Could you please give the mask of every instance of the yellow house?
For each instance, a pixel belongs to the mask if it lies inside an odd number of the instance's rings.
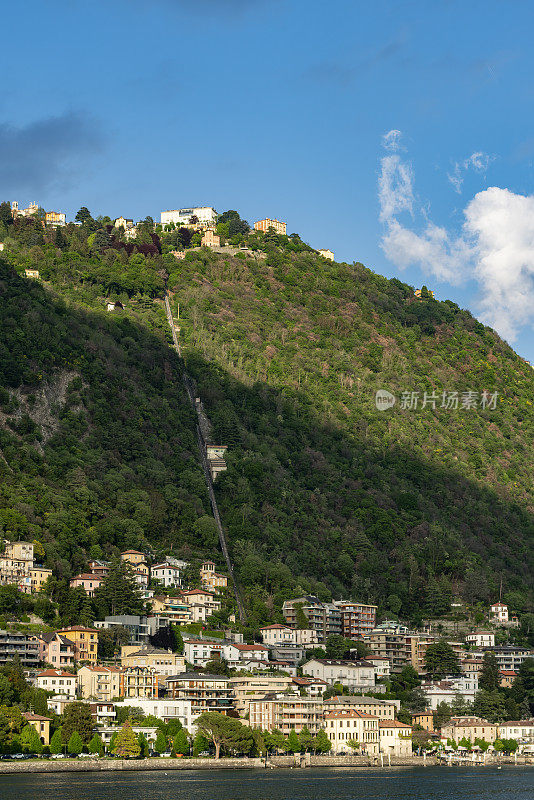
[[[49,745],[50,739],[50,725],[51,719],[46,717],[34,714],[31,712],[23,712],[23,717],[27,720],[28,724],[35,728],[40,738],[43,745]]]
[[[52,570],[48,568],[42,567],[35,567],[32,569],[30,569],[31,591],[34,592],[39,592],[52,574]]]
[[[324,715],[324,728],[327,735],[332,744],[332,753],[349,753],[354,751],[350,743],[358,743],[360,752],[372,755],[379,754],[379,718],[353,710],[348,711],[333,711]]]
[[[215,571],[215,563],[211,561],[205,561],[200,568],[200,578],[202,585],[211,589],[226,588],[227,586],[227,577]]]
[[[183,656],[173,652],[151,646],[132,648],[132,646],[122,647],[121,656],[121,667],[146,667],[152,669],[159,675],[174,675],[185,671],[186,662]]]
[[[91,663],[97,663],[98,635],[97,629],[80,626],[70,626],[58,630],[57,633],[70,640],[74,646],[74,655],[75,661],[87,661]]]
[[[94,699],[105,702],[109,702],[120,695],[120,668],[108,667],[82,666],[77,673],[77,678],[78,692],[83,699]]]
[[[133,550],[128,550],[121,553],[121,559],[135,566],[136,566],[145,562],[145,554],[139,551]]]

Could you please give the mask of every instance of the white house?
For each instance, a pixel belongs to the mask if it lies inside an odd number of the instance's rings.
[[[296,644],[296,630],[281,624],[274,624],[266,626],[260,628],[260,633],[264,644],[272,646],[283,644]]]
[[[504,739],[515,739],[520,745],[530,745],[534,744],[534,717],[528,720],[510,721],[506,721],[499,724],[499,738]]]
[[[436,710],[439,703],[444,702],[450,704],[458,695],[468,702],[473,702],[478,689],[478,674],[472,673],[459,676],[446,677],[444,680],[435,682],[428,681],[422,683],[421,688],[424,692],[428,701],[428,707],[433,710]]]
[[[163,585],[167,588],[180,588],[182,583],[181,578],[181,572],[180,568],[172,564],[166,562],[155,565],[151,567],[151,577]]]
[[[60,670],[49,669],[37,673],[36,678],[36,687],[51,692],[55,695],[65,695],[71,698],[76,698],[77,682],[77,675]]]
[[[508,623],[509,619],[508,607],[500,601],[493,604],[490,608],[490,621],[503,625]]]
[[[370,655],[366,656],[365,660],[371,664],[372,664],[375,670],[375,674],[377,679],[390,677],[391,667],[391,662],[387,657],[383,656],[376,656]]]
[[[332,753],[350,753],[354,752],[350,742],[358,744],[360,752],[372,755],[377,755],[379,751],[379,718],[353,710],[335,711],[327,712],[324,717],[324,729],[332,745]]]
[[[412,726],[404,724],[396,720],[379,720],[379,730],[380,752],[398,757],[412,756],[412,744],[411,740],[412,730]]]
[[[191,700],[178,698],[176,699],[168,697],[160,699],[129,698],[120,702],[115,702],[115,708],[118,709],[124,706],[130,706],[141,709],[146,716],[152,715],[163,720],[166,724],[172,720],[179,720],[184,728],[190,733],[192,732],[193,722],[193,718]]]
[[[477,631],[467,635],[465,640],[467,644],[472,645],[478,647],[495,647],[495,633],[490,631]]]
[[[229,665],[239,665],[240,662],[246,661],[250,662],[259,661],[268,661],[269,657],[269,649],[264,645],[253,645],[237,643],[227,643],[224,647],[224,658],[228,661]]]
[[[173,222],[177,226],[184,226],[189,225],[192,217],[196,217],[198,221],[198,226],[202,227],[211,226],[215,226],[217,219],[217,213],[213,207],[191,207],[187,208],[163,211],[161,213],[161,224],[164,226]]]
[[[189,663],[198,666],[205,666],[207,662],[216,659],[220,659],[224,657],[225,642],[223,640],[191,639],[184,639],[184,656]]]
[[[359,689],[368,689],[375,686],[375,667],[369,662],[364,660],[358,661],[354,661],[327,659],[312,659],[303,665],[303,674],[318,678],[326,682],[331,685],[339,683],[350,688]]]

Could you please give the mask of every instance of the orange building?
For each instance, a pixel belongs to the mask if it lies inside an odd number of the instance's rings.
[[[275,232],[282,235],[286,235],[286,222],[281,222],[275,219],[267,218],[254,223],[254,229],[259,231],[266,232],[271,228],[273,228]]]

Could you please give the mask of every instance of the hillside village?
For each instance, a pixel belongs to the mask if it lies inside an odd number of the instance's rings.
[[[172,548],[110,550],[109,559],[100,546],[93,546],[94,557],[76,560],[76,573],[67,579],[49,564],[43,543],[13,534],[3,540],[0,563],[0,717],[10,721],[0,732],[2,752],[75,753],[79,737],[85,751],[112,752],[119,732],[131,726],[143,753],[172,752],[183,756],[211,749],[197,721],[213,711],[240,722],[256,736],[247,740],[250,751],[360,753],[375,758],[381,754],[400,758],[424,751],[534,754],[534,654],[521,614],[498,597],[486,607],[454,596],[444,603],[442,613],[408,624],[396,613],[394,600],[387,609],[354,598],[328,600],[313,594],[285,598],[268,624],[257,624],[240,613],[239,590],[230,561],[215,543],[209,559],[177,557]],[[231,211],[220,217],[212,206],[162,211],[160,221],[127,219],[100,220],[92,236],[126,252],[140,236],[148,254],[155,245],[152,236],[160,236],[164,254],[182,262],[188,251],[206,249],[261,260],[261,236],[287,236],[286,223],[269,217],[253,223],[260,242],[238,243],[240,216]],[[232,444],[214,444],[201,397],[191,396],[209,474],[208,489],[225,471]],[[56,245],[61,246],[61,229],[68,225],[64,212],[44,211],[34,202],[25,209],[11,203],[12,219],[38,218],[46,229],[58,230]],[[109,314],[120,313],[130,298],[111,287],[103,306]],[[180,328],[179,311],[168,316],[178,354]],[[22,269],[27,279],[43,280],[38,270],[28,266]],[[414,303],[434,295],[425,287],[414,291]],[[80,624],[63,622],[66,604],[72,609]],[[72,226],[87,223],[86,209],[80,209]],[[325,261],[335,261],[330,248],[316,251]],[[9,252],[9,235],[4,235],[0,250]],[[205,521],[206,536],[213,536],[212,520]]]

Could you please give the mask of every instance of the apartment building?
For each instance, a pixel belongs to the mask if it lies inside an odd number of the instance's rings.
[[[65,667],[74,665],[74,645],[69,639],[55,632],[40,635],[38,640],[39,644],[39,659],[44,662],[50,664],[54,667]]]
[[[223,655],[230,667],[238,667],[240,662],[247,661],[247,662],[264,661],[268,661],[269,657],[269,649],[263,645],[252,645],[240,643],[226,643],[223,650]]]
[[[382,628],[379,626],[371,632],[366,634],[364,638],[365,645],[368,647],[372,655],[389,659],[392,674],[400,672],[405,665],[412,662],[412,637],[409,636],[407,630],[403,630],[400,625],[397,629],[393,628]]]
[[[52,575],[52,569],[40,566],[34,566],[30,570],[30,589],[31,593],[40,592],[48,580]]]
[[[342,635],[347,638],[359,638],[370,632],[375,628],[376,622],[376,618],[377,606],[373,605],[346,601],[335,601],[334,605],[341,611]]]
[[[423,681],[421,688],[425,694],[430,709],[436,710],[440,702],[450,704],[458,696],[469,702],[473,702],[478,689],[478,674],[463,674],[460,676],[455,676],[447,677],[443,680],[434,682],[430,681]]]
[[[86,661],[92,663],[97,663],[98,637],[98,633],[96,629],[82,626],[70,626],[58,630],[57,633],[68,639],[73,643],[74,649],[74,660],[80,662]]]
[[[299,734],[305,726],[315,735],[323,725],[323,702],[321,698],[311,697],[302,697],[297,693],[292,694],[286,693],[272,693],[259,700],[253,700],[249,702],[249,723],[251,728],[259,728],[263,730],[271,730],[276,729],[287,735],[293,730]]]
[[[272,228],[278,234],[282,235],[286,235],[286,223],[279,221],[275,219],[266,218],[261,220],[254,223],[254,229],[258,231],[266,232]]]
[[[203,228],[216,226],[218,216],[216,210],[212,207],[190,207],[179,209],[162,211],[160,215],[160,220],[162,227],[171,223],[178,227],[194,227]],[[195,217],[197,221],[194,221]]]
[[[229,683],[235,707],[241,717],[244,717],[249,711],[249,706],[251,701],[258,701],[264,698],[266,694],[283,692],[293,688],[293,678],[289,676],[264,675],[244,675],[231,678]]]
[[[355,751],[350,742],[359,743],[359,752],[369,755],[378,755],[380,747],[379,720],[373,716],[353,710],[327,712],[324,716],[324,729],[332,745],[333,754],[344,753],[351,753]]]
[[[147,616],[143,615],[111,615],[102,620],[94,622],[96,628],[109,629],[115,627],[119,627],[124,628],[128,631],[130,638],[129,644],[136,645],[148,644],[149,638],[151,631]]]
[[[534,718],[526,720],[512,721],[506,721],[499,724],[499,739],[515,739],[521,745],[530,745],[534,744]]]
[[[319,638],[316,630],[292,628],[286,625],[278,624],[274,624],[260,628],[263,643],[270,646],[289,645],[296,645],[304,647],[313,648],[319,644]]]
[[[412,713],[411,717],[412,719],[412,725],[418,725],[424,730],[432,732],[434,731],[434,715],[432,710],[428,709],[421,712]]]
[[[476,738],[484,739],[486,742],[493,743],[498,737],[499,726],[495,723],[491,723],[481,718],[464,716],[466,717],[454,717],[447,723],[441,726],[441,735],[442,739],[451,739],[457,742],[464,738],[473,743]]]
[[[116,708],[119,709],[123,706],[129,706],[141,709],[146,716],[154,716],[168,723],[174,720],[178,720],[187,731],[191,733],[194,720],[198,715],[193,716],[192,712],[191,701],[165,698],[161,699],[131,698],[114,703]]]
[[[394,720],[396,712],[400,707],[400,700],[381,700],[373,697],[341,695],[332,697],[324,701],[324,708],[325,712],[338,711],[344,711],[351,709],[376,717],[379,719]]]
[[[204,589],[192,589],[187,591],[182,592],[181,596],[184,601],[192,606],[198,605],[204,607],[207,616],[216,611],[220,611],[221,607],[221,601],[217,599],[215,592]]]
[[[10,630],[0,630],[0,665],[12,661],[16,654],[19,657],[21,664],[26,667],[34,667],[38,665],[39,659],[39,641],[37,636],[33,636]]]
[[[412,726],[402,723],[397,720],[379,720],[378,724],[379,730],[379,736],[380,752],[391,756],[400,757],[407,757],[412,755]]]
[[[126,698],[144,698],[151,699],[158,698],[160,676],[153,668],[140,666],[130,666],[121,669],[119,673],[119,696]]]
[[[159,676],[167,676],[176,674],[185,670],[186,660],[183,656],[168,650],[160,649],[149,645],[138,649],[134,646],[124,646],[121,650],[121,666],[129,668],[132,667],[145,667],[154,670]]]
[[[56,694],[64,695],[72,699],[76,698],[77,688],[77,678],[76,674],[60,670],[53,669],[49,669],[36,673],[36,684],[37,688]]]
[[[82,666],[77,673],[77,678],[78,692],[81,698],[86,699],[94,699],[99,701],[110,702],[115,698],[119,697],[120,693],[119,679],[120,669],[115,667],[95,666]]]
[[[4,541],[4,552],[0,558],[0,584],[7,585],[17,585],[23,592],[30,593],[31,589],[31,576],[30,572],[34,565],[34,547],[32,543],[23,541],[21,542],[14,542]]]
[[[513,671],[517,671],[523,662],[528,658],[534,657],[534,650],[518,646],[506,646],[496,646],[492,648],[485,648],[485,651],[493,652],[495,656],[499,670]]]
[[[342,635],[342,611],[332,603],[324,603],[314,596],[305,596],[296,599],[285,601],[282,609],[284,618],[289,626],[295,628],[299,627],[297,623],[299,611],[302,612],[308,623],[307,627],[316,632],[319,642],[324,642],[328,636],[333,634]]]
[[[194,718],[205,711],[215,711],[226,714],[233,710],[231,699],[231,690],[229,684],[229,678],[223,675],[213,675],[205,673],[188,672],[168,677],[166,681],[167,688],[171,698],[181,700],[189,700]]]
[[[303,665],[302,669],[304,675],[320,679],[331,685],[338,683],[355,690],[375,690],[375,670],[372,664],[364,660],[358,661],[327,659],[312,659]]]

